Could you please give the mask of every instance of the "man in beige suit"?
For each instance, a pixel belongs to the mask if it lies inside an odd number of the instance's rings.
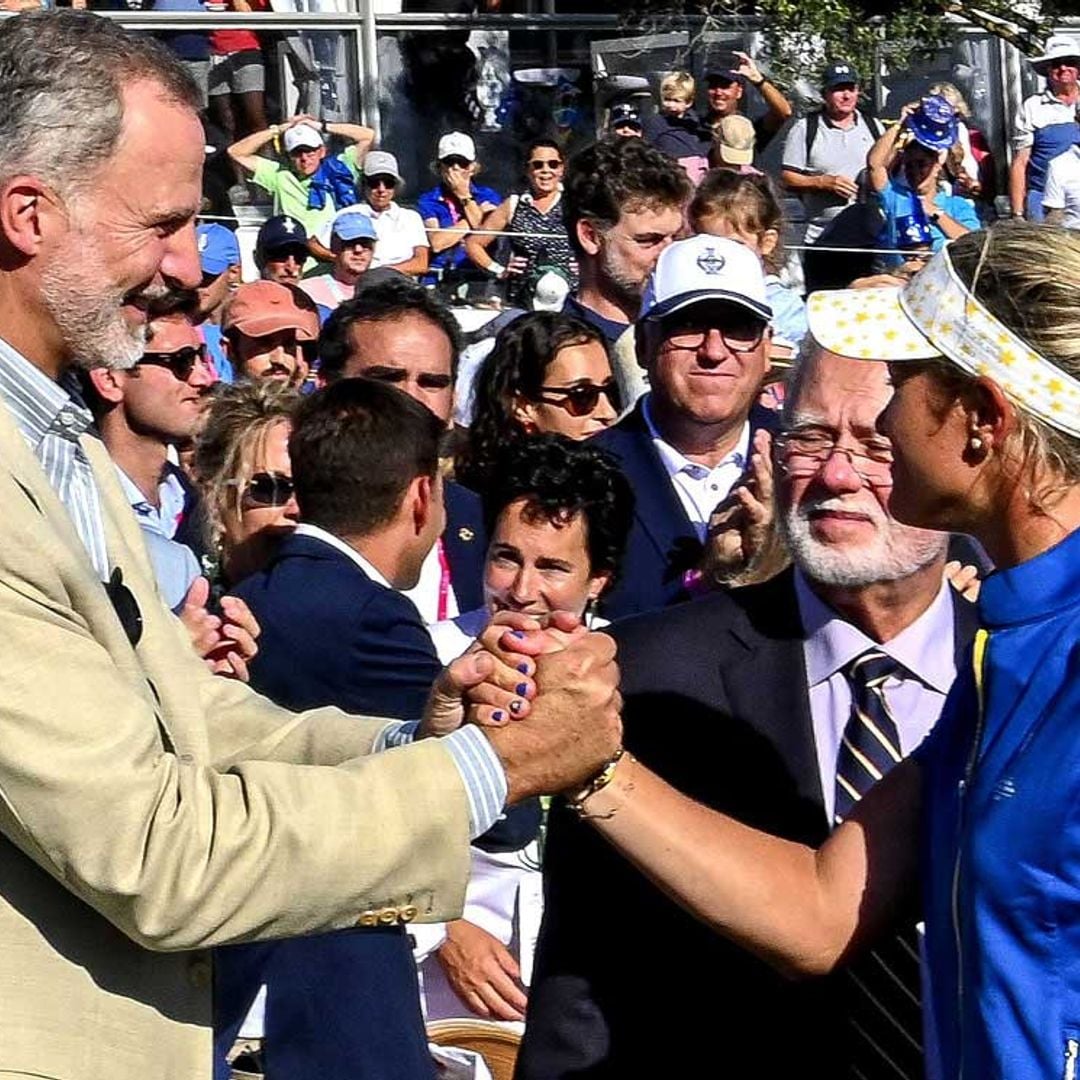
[[[95,15],[72,12],[20,14],[0,31],[0,380],[0,1073],[82,1080],[187,1079],[210,1076],[210,970],[207,947],[223,943],[459,915],[468,869],[468,838],[486,829],[508,801],[583,784],[612,756],[620,736],[612,643],[598,635],[575,639],[565,651],[510,669],[491,654],[459,660],[441,679],[419,730],[328,710],[296,715],[273,707],[242,685],[210,676],[157,596],[141,535],[101,443],[86,431],[90,416],[67,389],[74,364],[126,366],[138,360],[146,299],[200,280],[194,233],[203,151],[197,91],[178,62],[147,39],[137,41]],[[465,686],[472,686],[482,719],[509,710],[523,719],[500,726],[458,728]],[[499,629],[484,644],[497,651]]]

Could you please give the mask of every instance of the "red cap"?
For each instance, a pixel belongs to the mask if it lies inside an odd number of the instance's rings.
[[[299,289],[267,280],[260,280],[240,286],[227,305],[222,320],[222,331],[236,329],[250,337],[262,337],[290,329],[296,330],[298,340],[317,340],[320,328],[318,311],[313,301]]]

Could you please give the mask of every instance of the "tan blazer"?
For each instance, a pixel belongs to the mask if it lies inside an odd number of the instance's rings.
[[[5,408],[0,407],[0,1078],[11,1072],[73,1080],[193,1080],[211,1075],[209,946],[381,922],[445,920],[460,913],[468,870],[468,812],[465,791],[451,757],[435,740],[366,757],[383,722],[325,710],[296,715],[278,708],[238,683],[213,676],[194,655],[181,626],[158,599],[141,535],[100,441],[84,436],[102,494],[110,558],[139,602],[145,628],[133,650],[69,518]]]

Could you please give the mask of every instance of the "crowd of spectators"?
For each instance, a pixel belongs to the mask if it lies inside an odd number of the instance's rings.
[[[154,284],[124,298],[146,318],[128,365],[96,353],[46,374],[39,359],[85,310],[58,294],[90,286],[53,268],[19,276],[45,250],[20,221],[48,197],[19,174],[0,194],[0,299],[16,330],[0,330],[0,432],[45,478],[13,481],[40,517],[61,518],[84,559],[52,581],[12,589],[17,610],[45,595],[47,633],[62,623],[85,646],[103,616],[63,618],[61,599],[104,582],[135,663],[146,603],[172,611],[215,685],[243,682],[288,713],[246,758],[230,738],[214,778],[251,767],[236,826],[241,846],[299,816],[306,790],[290,790],[263,822],[259,786],[302,766],[359,775],[370,755],[418,759],[417,718],[448,740],[460,734],[462,689],[482,730],[521,732],[545,695],[543,656],[610,632],[622,663],[623,742],[596,748],[582,773],[517,784],[517,763],[558,747],[476,752],[476,725],[436,779],[404,772],[372,781],[373,803],[412,803],[417,819],[360,821],[357,858],[377,862],[376,884],[355,890],[355,919],[296,918],[308,881],[266,879],[267,907],[236,923],[230,906],[196,939],[214,946],[213,1051],[200,1075],[261,1070],[269,1080],[433,1079],[425,1022],[466,1015],[523,1031],[517,1077],[688,1075],[719,1048],[733,1063],[757,1062],[778,1028],[795,1041],[808,1076],[951,1075],[967,1039],[984,1075],[1039,1076],[1035,1065],[994,1073],[999,1040],[1045,1065],[1034,1005],[1002,1018],[998,983],[983,989],[976,1033],[958,1034],[940,955],[985,949],[1000,983],[1041,970],[1029,954],[1011,969],[1001,939],[1046,932],[1039,882],[1023,882],[1032,925],[1007,929],[976,898],[957,899],[981,921],[945,941],[943,870],[928,870],[929,958],[911,899],[920,767],[928,794],[964,825],[961,740],[940,716],[998,717],[1029,692],[1003,673],[983,684],[986,613],[1004,649],[1025,650],[1007,620],[1057,642],[1075,621],[1078,271],[1080,207],[1080,47],[1057,36],[1034,63],[1048,87],[1024,103],[1008,193],[1015,221],[985,229],[994,169],[957,88],[937,83],[886,123],[864,110],[859,73],[842,59],[824,67],[821,108],[788,124],[778,179],[754,165],[793,107],[746,53],[725,55],[706,76],[706,108],[688,72],[664,76],[654,116],[618,101],[600,139],[570,155],[554,136],[527,142],[523,190],[505,196],[484,184],[475,136],[456,129],[438,138],[431,167],[438,183],[405,206],[406,177],[369,128],[304,113],[268,126],[256,34],[211,32],[205,57],[188,41],[130,58],[122,32],[48,14],[20,18],[63,38],[65,20],[116,51],[129,81],[173,80],[123,108],[158,110],[190,144],[200,103],[231,133],[237,206],[252,183],[272,200],[253,247],[257,278],[245,282],[237,233],[217,221],[165,223]],[[421,830],[424,812],[453,800],[469,823],[455,851],[425,852],[404,890],[383,888],[375,833]],[[19,839],[11,859],[44,863],[102,914],[109,941],[124,927],[94,859],[67,878],[51,825],[39,839],[22,820],[19,791],[0,824]],[[114,490],[156,586],[136,597],[109,565],[101,506],[63,472],[51,441],[66,444],[76,478]],[[0,1011],[0,1067],[45,1076],[69,1047],[41,1049],[44,1021],[9,1054]],[[983,808],[999,842],[1056,864],[1054,826],[1037,844]],[[435,903],[421,883],[439,857],[463,883],[461,904]],[[798,274],[789,258],[782,190],[802,200],[807,222]],[[323,716],[330,729],[326,760],[278,759]],[[983,799],[1063,813],[1006,774]],[[217,808],[180,792],[166,814],[195,813],[212,849]],[[137,695],[169,748],[168,710],[149,675]],[[466,333],[460,301],[489,302],[494,286],[502,301],[491,323]],[[1075,757],[1063,734],[1046,746],[1033,728],[1011,752]],[[350,751],[351,715],[386,719],[360,757]],[[1008,889],[991,854],[966,872],[981,890]],[[12,314],[39,294],[40,348]],[[111,153],[135,155],[154,127],[147,122]],[[100,438],[108,481],[77,440]],[[838,975],[795,986],[774,970]],[[1053,273],[1038,261],[1040,242],[1061,254]],[[766,108],[754,121],[741,112],[751,90]],[[17,65],[5,40],[0,29],[0,75]],[[1066,1076],[1080,1053],[1065,1024]],[[1058,724],[1050,694],[1031,714]],[[559,683],[590,682],[585,666],[561,673]],[[594,897],[617,897],[598,928]],[[313,842],[311,828],[284,842],[295,851]],[[985,611],[972,603],[994,566]],[[573,750],[584,726],[557,735]],[[139,894],[130,873],[113,891]],[[446,674],[465,655],[470,677]]]

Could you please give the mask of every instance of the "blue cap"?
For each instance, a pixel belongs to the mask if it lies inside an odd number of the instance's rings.
[[[377,238],[373,223],[369,216],[359,211],[341,212],[334,220],[332,227],[332,235],[337,237],[344,242],[350,242],[361,239],[370,239],[373,243]]]
[[[198,251],[203,274],[219,275],[231,267],[242,264],[239,245],[234,232],[217,223],[198,224],[196,231]]]
[[[299,220],[287,215],[278,215],[268,218],[260,228],[256,241],[256,251],[262,253],[292,247],[306,247],[308,239],[307,231]]]
[[[915,141],[926,148],[937,151],[949,149],[957,140],[957,121],[955,111],[946,99],[937,95],[932,95],[922,99],[918,108],[907,118],[906,125]]]
[[[897,218],[897,245],[899,249],[905,250],[932,245],[933,237],[929,224],[924,220],[911,216],[902,216]]]
[[[822,74],[821,85],[823,90],[830,90],[842,85],[858,85],[861,79],[855,67],[847,61],[837,60],[828,64]]]
[[[629,103],[624,102],[611,106],[609,113],[609,125],[612,129],[625,126],[642,130],[642,125],[639,112]]]

